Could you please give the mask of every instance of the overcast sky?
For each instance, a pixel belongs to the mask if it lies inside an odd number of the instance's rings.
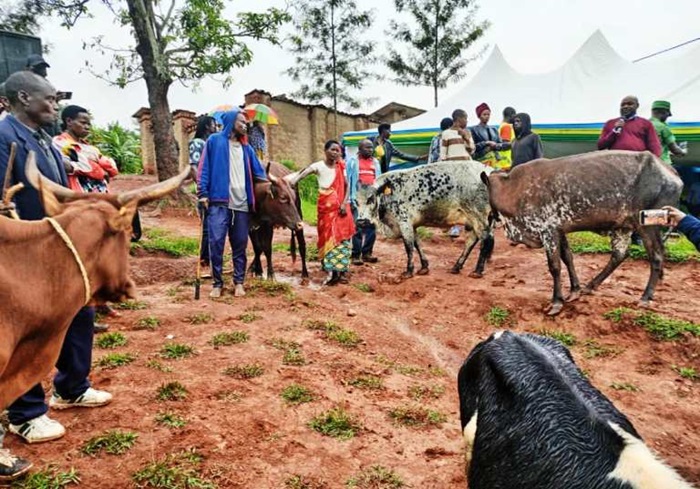
[[[495,44],[499,46],[508,62],[518,71],[533,73],[553,70],[564,63],[596,29],[600,29],[617,52],[624,58],[635,59],[700,36],[700,0],[675,0],[666,3],[656,0],[481,0],[478,16],[493,23],[480,44],[490,46],[483,59],[469,66],[468,75],[474,75]],[[145,83],[141,80],[123,90],[109,85],[84,69],[87,59],[102,70],[108,67],[110,58],[94,51],[81,49],[84,43],[101,34],[114,48],[132,45],[130,30],[117,26],[111,13],[95,1],[92,5],[93,18],[83,19],[71,31],[60,27],[56,21],[45,21],[40,34],[44,42],[51,44],[51,52],[46,58],[50,65],[49,78],[59,90],[73,91],[73,102],[89,108],[100,125],[116,120],[124,124],[133,124],[131,117],[140,107],[148,105]],[[247,67],[234,72],[235,82],[225,90],[219,81],[205,80],[196,91],[177,83],[170,90],[170,109],[186,109],[199,113],[206,112],[218,104],[242,104],[244,94],[255,88],[265,89],[275,95],[293,92],[296,87],[283,72],[294,60],[284,49],[261,43],[249,43],[254,52],[254,62]],[[369,84],[364,90],[364,98],[376,98],[360,110],[369,113],[392,101],[426,109],[433,107],[432,89],[428,87],[404,87],[387,82]],[[394,14],[394,0],[356,0],[360,9],[374,9],[375,26],[365,35],[379,43],[379,53],[385,52],[388,38],[382,31],[388,23],[385,19]],[[228,12],[232,18],[236,11],[253,9],[262,10],[272,6],[284,7],[284,0],[261,0],[251,1],[230,0]],[[442,90],[439,98],[444,101],[463,81]]]

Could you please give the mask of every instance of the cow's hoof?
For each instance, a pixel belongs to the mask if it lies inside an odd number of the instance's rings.
[[[412,278],[413,276],[413,272],[411,271],[406,271],[401,274],[401,279],[405,279]]]
[[[563,303],[559,302],[555,302],[557,303],[552,303],[546,312],[547,316],[554,316],[558,315],[561,311],[563,307]]]
[[[417,275],[428,275],[429,273],[429,268],[425,267],[426,268],[421,268],[417,273]]]
[[[450,273],[453,274],[459,274],[461,271],[462,270],[458,267],[453,267],[450,269]]]
[[[648,309],[652,307],[651,300],[649,299],[642,298],[638,303],[638,307]]]
[[[583,293],[581,289],[577,289],[570,292],[570,294],[565,298],[565,302],[572,302],[576,301],[581,298],[581,297]]]
[[[274,274],[267,276],[267,281],[274,282],[276,282],[276,279]]]
[[[483,273],[481,272],[476,271],[472,271],[469,275],[470,278],[474,278],[478,279],[483,278]]]
[[[300,285],[304,286],[308,286],[309,284],[309,278],[307,277],[302,277],[300,283]]]
[[[593,293],[594,291],[594,288],[589,285],[587,285],[580,290],[580,294],[581,296],[594,294]]]

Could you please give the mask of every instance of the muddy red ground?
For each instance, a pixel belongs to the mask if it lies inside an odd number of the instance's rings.
[[[69,431],[63,439],[30,447],[9,434],[5,444],[18,454],[32,459],[39,469],[51,463],[64,470],[74,466],[80,474],[82,488],[132,488],[131,473],[166,454],[194,446],[204,457],[201,473],[223,488],[282,488],[293,473],[306,476],[328,488],[344,488],[347,479],[369,465],[379,464],[395,471],[411,488],[466,488],[459,423],[456,372],[471,348],[495,329],[484,320],[492,305],[512,310],[514,331],[562,330],[575,335],[579,343],[572,348],[573,355],[595,384],[630,418],[649,445],[691,482],[700,483],[700,383],[680,378],[671,366],[700,367],[700,343],[696,337],[676,342],[659,342],[637,327],[616,325],[601,316],[619,306],[635,307],[649,272],[646,263],[627,261],[595,294],[567,307],[559,317],[550,320],[541,313],[549,298],[551,282],[542,252],[508,245],[499,232],[495,254],[482,280],[467,278],[474,256],[460,276],[447,273],[464,242],[451,241],[438,231],[425,245],[431,264],[431,274],[395,284],[406,262],[403,247],[397,242],[379,240],[376,251],[380,264],[354,268],[352,284],[367,284],[372,291],[364,292],[353,286],[319,287],[324,277],[317,262],[311,263],[311,285],[298,284],[299,266],[283,253],[274,255],[280,279],[292,283],[293,295],[270,297],[262,293],[214,302],[206,298],[211,285],[202,286],[202,299],[194,302],[192,286],[181,283],[194,275],[195,260],[138,255],[130,261],[146,310],[123,311],[121,318],[109,321],[112,331],[124,332],[129,344],[114,351],[139,355],[131,365],[111,370],[95,369],[92,377],[95,387],[109,390],[116,398],[108,408],[51,412]],[[653,310],[675,318],[699,320],[700,262],[668,266],[664,282],[659,288]],[[353,439],[342,441],[320,435],[308,427],[309,420],[318,413],[340,405],[359,420],[363,428]],[[140,435],[134,447],[124,455],[84,456],[79,449],[87,440],[110,429],[128,430]],[[447,421],[436,427],[408,428],[394,424],[387,413],[395,407],[421,404],[444,414]],[[330,342],[301,324],[306,319],[332,320],[357,332],[363,340],[357,348],[346,348]],[[144,217],[144,224],[196,236],[197,221],[195,216],[172,217],[166,210],[161,217]],[[281,352],[268,344],[278,338],[299,342],[307,362],[306,366],[284,366]],[[309,387],[318,397],[311,403],[292,408],[281,399],[280,391],[294,382]],[[163,360],[157,355],[171,334],[176,342],[195,345],[198,355],[183,360]],[[163,383],[177,380],[190,391],[185,402],[156,402],[156,389]],[[208,342],[215,333],[234,329],[249,332],[250,342],[215,349]],[[222,374],[223,368],[242,363],[261,363],[264,374],[251,380],[237,380]],[[347,381],[361,374],[378,374],[385,381],[383,390],[369,391],[350,386]],[[586,255],[576,257],[580,277],[589,279],[607,257]],[[156,423],[155,414],[166,410],[178,413],[189,422],[183,429],[169,429]],[[442,397],[414,402],[407,392],[413,386],[443,387]],[[616,355],[585,359],[587,338],[616,348]],[[136,322],[147,316],[156,316],[162,323],[155,331],[137,329]],[[214,317],[212,323],[192,325],[186,317],[205,312]],[[173,368],[166,374],[145,366],[153,358]],[[611,388],[612,383],[631,383],[641,389],[635,393]],[[246,325],[237,318],[246,311],[261,317]],[[279,243],[288,240],[287,231],[276,236]],[[95,359],[111,352],[95,348]]]

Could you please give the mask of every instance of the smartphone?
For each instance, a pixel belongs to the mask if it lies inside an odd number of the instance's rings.
[[[669,226],[669,213],[667,210],[657,209],[653,209],[649,210],[644,210],[640,211],[639,218],[641,226],[654,226],[652,225]]]

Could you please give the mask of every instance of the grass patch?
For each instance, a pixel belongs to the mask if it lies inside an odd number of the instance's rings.
[[[157,391],[156,398],[161,401],[181,401],[187,398],[188,391],[179,381],[175,381],[164,384],[159,387]]]
[[[263,375],[264,369],[262,365],[256,363],[254,364],[245,364],[228,367],[224,369],[223,374],[229,376],[239,379],[243,380],[250,379]]]
[[[166,365],[159,361],[155,359],[150,360],[146,362],[146,367],[163,372],[172,372],[172,367]]]
[[[161,252],[174,257],[199,256],[199,243],[197,238],[175,235],[165,230],[156,228],[146,229],[139,243],[132,243],[132,248],[141,249],[148,252],[154,253]]]
[[[320,261],[320,258],[319,251],[316,244],[312,243],[308,243],[310,244],[307,244],[307,261],[312,262],[316,261]]]
[[[301,385],[297,384],[292,384],[283,389],[281,396],[287,403],[295,405],[311,402],[315,399],[313,392],[309,389]]]
[[[99,436],[92,438],[85,443],[81,450],[85,454],[93,456],[102,451],[114,455],[120,455],[125,453],[133,447],[138,437],[137,433],[115,430],[110,430]]]
[[[224,346],[230,346],[235,344],[246,343],[249,339],[249,334],[244,331],[230,331],[228,332],[223,332],[215,334],[209,342],[213,346],[217,347]]]
[[[301,475],[295,474],[286,479],[284,483],[284,489],[326,489],[326,485],[324,482],[315,480]]]
[[[127,365],[131,363],[136,359],[136,355],[129,353],[111,353],[102,357],[96,361],[96,366],[100,367],[104,369],[112,369]]]
[[[70,485],[80,485],[80,478],[78,473],[73,467],[66,472],[62,472],[52,465],[40,471],[33,472],[21,479],[13,482],[11,487],[14,489],[62,489]]]
[[[214,319],[213,315],[209,313],[198,313],[189,315],[185,318],[187,322],[193,325],[199,325],[211,323]]]
[[[392,409],[389,413],[389,417],[397,424],[408,427],[438,426],[446,421],[446,416],[440,412],[428,409],[421,406],[403,406]]]
[[[148,330],[152,331],[157,329],[161,325],[161,321],[157,317],[153,316],[147,316],[140,319],[136,324],[136,329],[141,330]]]
[[[492,306],[486,314],[484,318],[487,323],[491,326],[496,327],[500,327],[507,323],[512,323],[511,314],[509,310],[498,306]]]
[[[623,350],[622,348],[610,345],[602,345],[595,340],[589,339],[584,342],[584,358],[591,359],[600,357],[604,358],[618,356]]]
[[[263,317],[259,315],[254,312],[246,312],[240,315],[239,314],[238,320],[246,324],[248,324],[260,319]]]
[[[683,336],[684,333],[688,333],[694,336],[700,336],[700,324],[691,323],[687,321],[670,318],[651,312],[645,312],[638,315],[633,321],[634,324],[642,327],[658,340],[673,340]]]
[[[297,366],[302,366],[306,364],[306,361],[301,349],[301,345],[299,343],[292,341],[288,341],[280,338],[276,338],[269,342],[271,346],[284,352],[282,362],[284,365]]]
[[[621,307],[612,310],[605,313],[603,317],[615,323],[620,323],[626,320],[631,320],[632,324],[642,327],[656,339],[668,341],[678,339],[687,333],[694,336],[700,336],[700,324],[693,323],[688,321],[671,318],[652,312],[647,311],[643,312]]]
[[[641,389],[633,383],[627,382],[614,382],[610,384],[611,388],[618,391],[635,392],[639,392]]]
[[[361,429],[361,424],[341,407],[338,407],[322,413],[313,418],[309,423],[309,427],[315,431],[323,435],[343,440],[352,439]]]
[[[264,294],[270,297],[274,297],[282,295],[288,295],[293,293],[292,285],[282,282],[277,282],[259,279],[252,279],[247,282],[247,291],[253,294]]]
[[[161,412],[156,415],[155,420],[158,424],[171,428],[175,429],[180,428],[186,426],[187,422],[184,418],[173,412],[165,411],[166,412]]]
[[[179,359],[186,358],[192,356],[196,354],[195,348],[191,345],[175,343],[167,343],[161,348],[160,353],[160,357],[168,359]]]
[[[362,375],[349,380],[347,383],[352,386],[360,389],[367,390],[380,390],[384,389],[383,379],[381,377],[373,375]]]
[[[415,365],[403,364],[387,358],[381,355],[377,358],[377,362],[391,369],[395,372],[404,375],[411,376],[420,375],[424,373],[424,369]]]
[[[307,320],[302,324],[305,324],[307,328],[312,330],[321,331],[326,339],[333,341],[343,346],[350,348],[356,347],[362,340],[356,332],[352,330],[344,328],[332,321]]]
[[[444,386],[434,385],[429,386],[421,385],[416,385],[409,387],[408,392],[409,397],[416,401],[421,401],[427,399],[438,399],[444,394],[445,390]]]
[[[272,248],[272,252],[275,253],[288,253],[291,251],[290,246],[288,243],[273,243]]]
[[[542,329],[537,333],[543,336],[548,337],[556,340],[568,347],[572,347],[577,343],[577,339],[573,334],[560,330],[554,330]]]
[[[118,332],[109,332],[98,335],[95,340],[95,344],[100,348],[105,349],[113,349],[127,344],[127,338],[122,333]]]
[[[700,376],[694,367],[680,367],[675,365],[671,368],[676,372],[683,378],[693,381],[700,380]]]
[[[431,230],[425,227],[421,226],[417,228],[416,227],[415,234],[416,238],[422,240],[427,240],[432,238],[434,234]]]
[[[367,489],[397,489],[405,487],[405,484],[401,478],[391,470],[379,465],[373,465],[347,480],[346,486],[350,488]]]
[[[575,232],[567,235],[571,250],[575,253],[611,253],[610,238],[592,232]],[[671,262],[685,262],[689,260],[696,260],[700,261],[700,254],[691,242],[684,237],[679,238],[669,238],[665,245],[665,249],[666,259]],[[644,260],[648,259],[646,253],[642,246],[631,245],[629,249],[629,254],[632,259]]]
[[[374,292],[374,290],[369,284],[363,283],[352,283],[353,287],[362,292],[366,293],[370,293]]]
[[[213,482],[203,477],[200,471],[202,456],[192,449],[175,454],[167,455],[159,460],[150,463],[131,475],[136,487],[140,489],[153,488],[182,489],[216,489],[217,485]]]
[[[114,305],[114,309],[125,310],[144,310],[149,306],[145,302],[141,301],[133,300],[126,300],[128,301],[118,303]]]

